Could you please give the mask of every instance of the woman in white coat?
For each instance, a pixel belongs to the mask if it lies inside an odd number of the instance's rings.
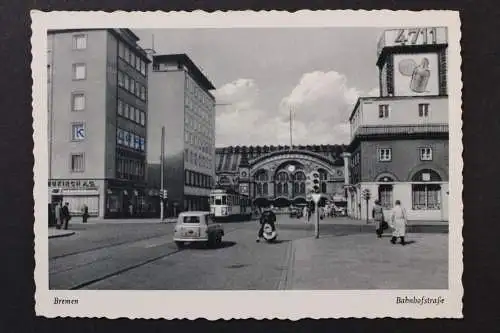
[[[407,221],[407,217],[405,209],[401,206],[401,202],[396,199],[395,206],[392,211],[391,218],[391,226],[393,230],[391,241],[392,244],[396,244],[397,238],[401,238],[401,244],[405,246],[405,237]]]

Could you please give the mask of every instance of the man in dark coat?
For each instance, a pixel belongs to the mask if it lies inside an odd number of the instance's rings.
[[[67,230],[68,228],[68,224],[71,217],[70,218],[69,208],[69,204],[67,201],[64,206],[62,208],[62,218],[64,225],[64,229]]]

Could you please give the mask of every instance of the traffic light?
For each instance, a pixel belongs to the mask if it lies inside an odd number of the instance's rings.
[[[168,199],[168,190],[164,189],[165,190],[160,190],[160,198],[163,199]]]
[[[319,172],[315,171],[314,170],[311,174],[312,182],[312,192],[315,193],[319,193],[321,192],[320,183],[320,177]]]

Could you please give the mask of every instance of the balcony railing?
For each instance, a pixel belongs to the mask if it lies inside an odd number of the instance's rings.
[[[355,132],[353,136],[354,137],[381,136],[393,136],[391,135],[400,136],[409,136],[421,134],[445,134],[449,133],[449,128],[448,124],[415,124],[413,125],[395,125],[373,126],[359,126]]]

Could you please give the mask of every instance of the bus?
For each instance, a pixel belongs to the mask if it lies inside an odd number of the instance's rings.
[[[210,210],[213,217],[216,221],[236,221],[251,220],[252,216],[252,212],[251,199],[246,195],[239,194],[238,192],[231,189],[212,189],[210,195]]]

